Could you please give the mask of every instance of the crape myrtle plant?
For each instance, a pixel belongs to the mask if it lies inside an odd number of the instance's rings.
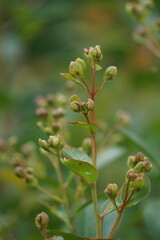
[[[135,31],[133,35],[134,38],[137,43],[143,45],[149,49],[156,57],[160,58],[160,16],[155,12],[153,15],[153,10],[155,7],[154,1],[150,0],[132,0],[128,2],[127,2],[125,6],[127,12],[135,18],[138,24],[138,26]]]
[[[97,81],[97,72],[103,68],[99,65],[102,60],[101,46],[97,46],[83,49],[88,64],[92,71],[92,76],[91,80],[86,80],[85,76],[86,68],[86,62],[79,58],[69,64],[69,73],[61,73],[62,76],[77,84],[85,90],[89,97],[83,100],[76,94],[70,96],[69,101],[70,109],[75,113],[83,116],[85,122],[77,121],[69,121],[68,123],[80,128],[85,128],[88,132],[88,137],[84,139],[80,148],[71,147],[67,142],[67,135],[65,118],[66,108],[68,101],[64,95],[60,94],[49,94],[45,97],[41,96],[36,99],[37,108],[36,113],[40,120],[37,122],[37,126],[47,135],[46,139],[39,139],[40,153],[46,157],[50,162],[56,175],[57,185],[46,187],[41,180],[44,176],[39,173],[40,165],[36,162],[40,155],[36,152],[34,144],[28,143],[23,145],[18,152],[14,150],[15,139],[11,138],[8,142],[0,141],[0,150],[11,159],[16,176],[23,179],[29,184],[47,196],[40,201],[52,214],[63,222],[67,233],[57,231],[53,226],[48,230],[49,217],[47,213],[43,211],[36,216],[35,221],[36,225],[44,240],[70,240],[103,239],[102,228],[103,220],[112,212],[116,212],[117,216],[109,232],[104,235],[108,234],[108,239],[112,239],[115,235],[121,219],[126,208],[133,206],[146,197],[150,190],[150,181],[146,173],[150,171],[152,166],[149,160],[144,154],[140,152],[132,156],[129,156],[127,161],[128,169],[124,177],[124,181],[121,187],[118,187],[116,183],[106,183],[106,187],[103,194],[97,194],[97,180],[99,176],[99,170],[97,166],[97,135],[102,127],[96,118],[95,111],[95,103],[99,93],[108,81],[112,81],[117,76],[117,68],[113,66],[108,67],[104,72],[102,81],[98,86]],[[93,206],[95,221],[95,234],[94,238],[89,238],[90,236],[77,237],[78,225],[75,224],[78,214],[89,204]],[[118,125],[125,124],[129,122],[129,116],[123,112],[118,112]],[[86,190],[89,186],[91,195],[90,200],[87,201]],[[67,173],[63,174],[64,167],[68,169]],[[102,208],[99,200],[104,201]]]

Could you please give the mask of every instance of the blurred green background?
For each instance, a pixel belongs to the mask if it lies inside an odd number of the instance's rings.
[[[83,48],[100,44],[103,55],[103,64],[104,69],[112,64],[118,67],[118,75],[116,80],[106,85],[99,95],[96,105],[96,113],[99,119],[103,119],[110,125],[114,124],[116,113],[120,108],[130,113],[132,120],[129,129],[138,135],[148,147],[151,152],[155,153],[159,158],[160,125],[160,61],[144,47],[136,45],[132,37],[133,32],[137,24],[135,20],[125,12],[124,6],[127,1],[109,0],[24,0],[0,0],[0,7],[0,132],[0,136],[4,138],[14,135],[18,136],[21,144],[32,139],[37,144],[37,139],[43,135],[36,127],[36,123],[34,99],[37,95],[41,95],[51,92],[66,92],[66,82],[58,73],[67,72],[69,63],[79,57],[83,58]],[[42,239],[34,225],[34,217],[44,208],[36,201],[35,192],[14,177],[13,170],[7,164],[2,162],[0,170],[0,239],[23,239]],[[120,239],[129,240],[158,240],[160,235],[160,224],[159,220],[160,214],[160,170],[155,167],[150,175],[152,184],[152,189],[149,197],[142,203],[126,212],[117,234]],[[124,140],[125,154],[102,170],[102,176],[99,181],[99,187],[101,192],[109,181],[121,183],[126,169],[126,160],[128,155],[134,154],[140,149],[131,142]],[[70,143],[79,146],[86,133],[76,128],[70,128],[71,132]],[[155,0],[156,7],[152,17],[159,16],[160,2]],[[53,218],[50,224],[52,228],[59,228],[60,224]],[[67,118],[72,121],[78,117],[69,111]],[[103,75],[98,72],[98,82]]]

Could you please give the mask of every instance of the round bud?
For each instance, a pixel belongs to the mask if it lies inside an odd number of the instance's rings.
[[[49,145],[47,141],[40,138],[38,140],[39,145],[44,149],[46,149],[44,150],[48,149]]]
[[[115,198],[117,196],[118,192],[118,188],[117,184],[113,183],[115,184],[108,184],[107,188],[105,189],[105,193],[106,193],[108,197],[113,198]]]
[[[70,102],[70,107],[72,111],[76,112],[80,112],[80,104],[76,101],[72,101],[74,102]]]
[[[44,108],[40,108],[36,110],[36,115],[40,117],[47,117],[48,113],[48,111]]]
[[[92,111],[94,107],[94,101],[92,99],[88,99],[87,104],[87,109],[88,111]]]
[[[52,124],[52,129],[55,133],[59,131],[61,126],[60,127],[60,123],[56,122]]]
[[[112,80],[116,77],[117,73],[117,68],[115,66],[111,66],[107,68],[104,73],[104,78],[103,79],[104,81],[111,80]]]
[[[17,177],[22,178],[26,177],[25,176],[25,168],[21,166],[17,166],[14,170],[15,173]]]
[[[134,156],[129,156],[128,159],[127,163],[129,167],[133,168],[136,164],[136,157]]]
[[[143,187],[145,183],[143,177],[139,177],[137,178],[132,182],[130,184],[130,188],[136,191],[138,191]]]
[[[144,172],[149,172],[152,168],[152,164],[148,161],[144,161],[143,163],[143,167],[144,171],[143,169]]]
[[[54,136],[50,136],[47,142],[48,142],[50,148],[51,146],[54,150],[54,148],[60,150],[64,147],[63,143],[62,142],[62,137],[60,135],[56,135]]]
[[[83,77],[84,75],[84,71],[82,65],[80,63],[73,61],[72,60],[69,66],[69,71],[73,76],[78,77]]]
[[[82,68],[83,68],[83,72],[87,71],[86,70],[86,63],[80,58],[78,58],[74,61],[76,62],[80,64],[81,64]]]
[[[66,112],[63,108],[58,108],[54,110],[53,109],[53,114],[54,118],[59,119],[57,118],[61,118],[65,116]]]
[[[144,160],[144,154],[142,152],[138,152],[135,156],[136,157],[136,161],[139,162]]]
[[[42,212],[36,216],[35,221],[36,226],[40,232],[41,231],[46,230],[49,222],[49,218],[47,214],[44,212]]]
[[[135,180],[136,176],[133,168],[127,171],[129,172],[126,173],[126,177],[128,181],[131,181]]]

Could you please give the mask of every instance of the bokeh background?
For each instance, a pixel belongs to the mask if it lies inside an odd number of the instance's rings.
[[[111,65],[118,66],[118,75],[116,80],[104,87],[97,100],[96,107],[96,113],[99,119],[104,119],[108,125],[114,124],[116,113],[120,108],[130,113],[132,119],[129,129],[138,135],[148,147],[148,150],[159,156],[160,124],[160,61],[143,46],[137,45],[134,41],[132,35],[137,23],[134,19],[125,12],[125,1],[111,0],[29,0],[0,0],[0,136],[6,139],[11,136],[18,136],[21,144],[31,140],[37,144],[37,139],[43,135],[36,127],[36,123],[34,99],[38,95],[42,95],[47,93],[66,92],[66,82],[58,73],[67,72],[69,63],[79,57],[83,58],[83,48],[100,44],[103,54],[103,69]],[[0,161],[0,239],[31,239],[42,239],[34,224],[34,216],[44,209],[36,200],[36,192],[18,181],[8,163]],[[156,166],[150,175],[152,186],[150,196],[142,203],[126,212],[117,234],[120,239],[129,240],[158,240],[160,235],[160,170]],[[99,188],[101,192],[109,181],[116,181],[120,186],[126,169],[126,160],[128,155],[135,154],[140,148],[129,141],[124,141],[123,146],[125,150],[123,156],[116,157],[117,161],[113,161],[103,170],[101,179],[99,181]],[[79,146],[86,133],[75,128],[70,128],[71,132],[70,141],[75,146]],[[160,7],[160,1],[156,0],[152,18],[159,15]],[[55,228],[59,229],[60,223],[53,218],[50,223]],[[75,115],[69,111],[67,118],[71,120],[75,119]],[[100,72],[98,82],[102,76]]]

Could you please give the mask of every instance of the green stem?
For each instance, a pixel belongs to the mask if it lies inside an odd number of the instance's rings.
[[[48,191],[46,189],[39,185],[34,186],[40,191],[45,194],[52,198],[53,200],[57,202],[62,203],[62,200],[58,197],[54,195],[53,195]]]
[[[113,235],[114,235],[116,231],[122,216],[123,212],[120,212],[117,216],[116,220],[109,235],[108,238],[111,239]]]
[[[102,236],[102,232],[101,225],[102,223],[99,215],[98,206],[97,195],[96,186],[96,182],[94,182],[91,186],[92,198],[94,207],[94,211],[96,218],[96,236],[97,238],[101,238]]]

